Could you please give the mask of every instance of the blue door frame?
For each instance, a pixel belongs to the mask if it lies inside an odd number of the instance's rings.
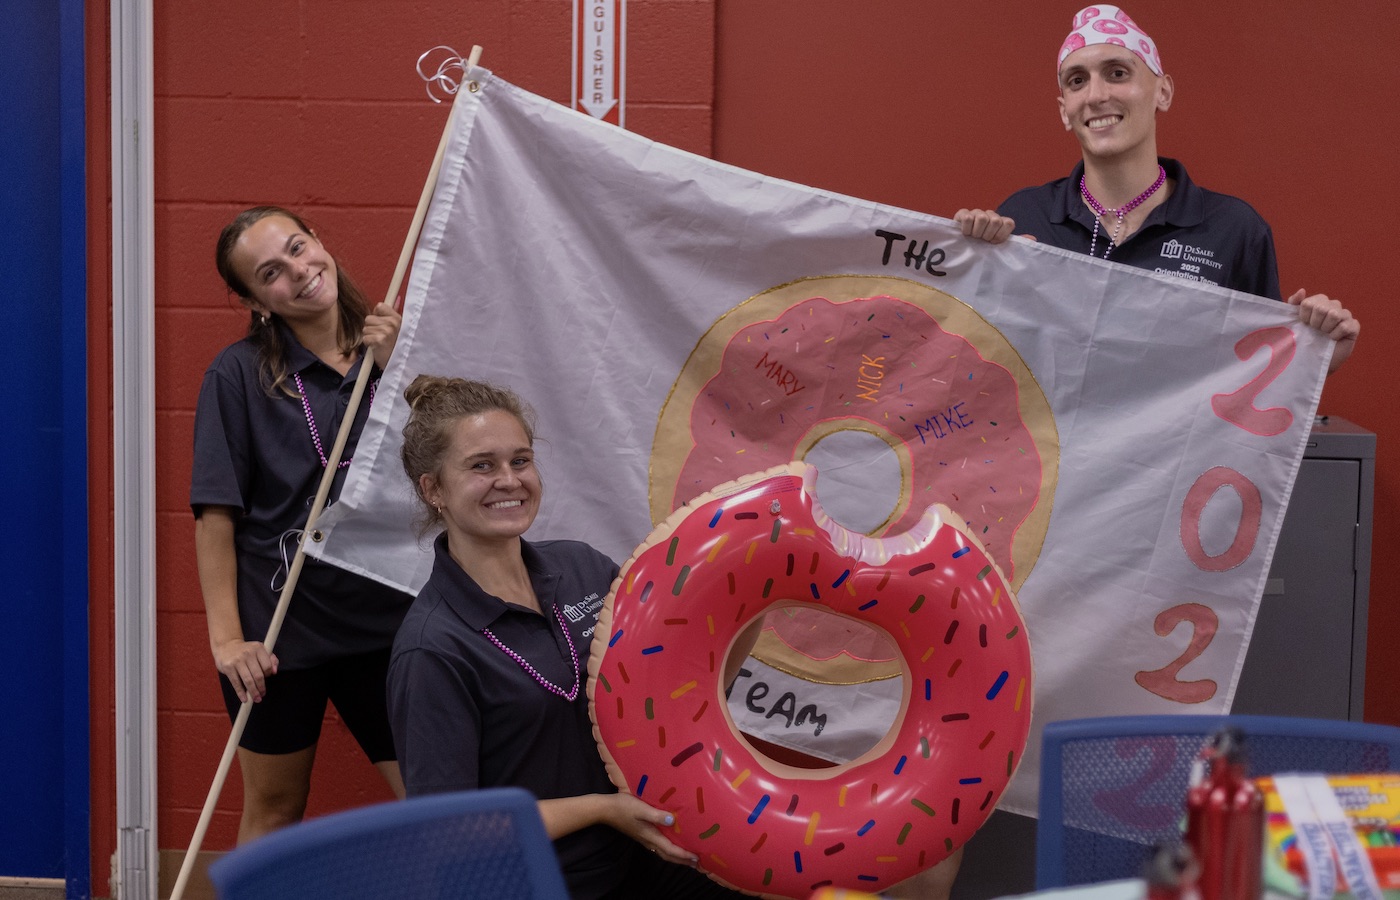
[[[0,405],[0,494],[7,502],[0,561],[5,584],[0,616],[7,647],[0,659],[0,789],[0,876],[63,878],[68,898],[90,897],[89,654],[88,632],[87,359],[84,25],[82,0],[20,0],[0,5],[0,170],[6,183],[0,193],[0,265],[8,313],[6,398]]]

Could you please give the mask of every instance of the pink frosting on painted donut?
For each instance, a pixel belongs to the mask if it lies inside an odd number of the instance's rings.
[[[886,295],[836,302],[817,296],[795,304],[774,320],[758,322],[736,332],[727,344],[719,371],[698,394],[689,418],[693,448],[680,472],[672,508],[733,475],[737,464],[750,471],[779,465],[797,457],[802,447],[827,429],[871,431],[908,448],[910,460],[907,503],[886,529],[893,534],[911,527],[930,503],[944,502],[966,517],[966,524],[1009,575],[1014,578],[1012,542],[1035,505],[1043,476],[1042,461],[1032,434],[1021,420],[1017,379],[1003,367],[985,359],[965,337],[945,331],[922,307]]]

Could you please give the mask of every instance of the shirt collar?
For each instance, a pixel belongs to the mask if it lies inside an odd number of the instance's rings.
[[[294,332],[280,316],[273,319],[273,325],[277,328],[285,348],[285,354],[289,371],[302,372],[317,363],[322,362],[313,353],[301,345]]]
[[[486,592],[465,572],[448,551],[446,532],[438,535],[434,542],[435,553],[433,578],[444,583],[440,591],[444,602],[458,614],[466,624],[477,631],[490,627],[499,619],[510,613],[531,614],[520,608],[508,605],[499,598]],[[557,605],[556,591],[559,575],[544,571],[544,562],[539,552],[528,542],[521,539],[522,558],[530,575],[532,585],[543,610]]]
[[[1204,205],[1202,196],[1190,179],[1183,165],[1175,159],[1159,157],[1159,163],[1166,172],[1167,178],[1175,182],[1175,188],[1165,203],[1152,210],[1143,226],[1165,224],[1175,227],[1191,227],[1201,224],[1204,219]],[[1059,196],[1053,208],[1051,221],[1060,225],[1071,219],[1091,231],[1094,226],[1094,217],[1082,200],[1079,188],[1085,169],[1082,159],[1060,187]]]
[[[301,345],[295,334],[285,321],[278,317],[273,320],[274,327],[278,328],[286,349],[287,368],[288,372],[304,373],[309,369],[319,366],[333,372],[334,370],[313,353]],[[358,370],[364,358],[363,352],[345,375],[343,380],[354,381],[358,376]]]

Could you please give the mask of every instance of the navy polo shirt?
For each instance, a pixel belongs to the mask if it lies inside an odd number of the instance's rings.
[[[408,613],[394,643],[388,678],[389,711],[397,754],[409,796],[483,787],[521,786],[542,800],[614,791],[594,740],[587,699],[587,661],[597,617],[619,568],[609,559],[584,543],[571,541],[522,542],[522,556],[544,614],[509,604],[481,589],[449,554],[445,534],[436,540],[434,569]],[[600,824],[555,840],[555,848],[574,898],[602,896],[622,879],[619,863],[629,855],[631,841],[619,832]],[[578,684],[573,701],[546,690],[531,673],[481,632],[488,628],[504,646],[529,663],[542,679],[565,691]]]
[[[1197,187],[1177,160],[1159,158],[1168,178],[1175,181],[1175,189],[1166,202],[1153,209],[1140,229],[1110,252],[1110,261],[1190,280],[1202,281],[1281,301],[1272,230],[1253,208],[1240,199]],[[1068,177],[1016,192],[998,207],[998,213],[1015,219],[1015,233],[1033,235],[1037,240],[1067,250],[1088,253],[1093,239],[1095,216],[1084,204],[1078,188],[1085,169],[1082,160]],[[1111,233],[1100,225],[1095,253],[1102,254]]]
[[[211,504],[243,511],[235,522],[239,613],[246,640],[263,639],[286,577],[286,563],[296,554],[296,531],[304,526],[324,470],[301,398],[278,391],[270,397],[259,379],[257,347],[246,338],[221,351],[205,373],[196,410],[190,504],[196,515]],[[388,648],[412,597],[369,579],[307,558],[275,649],[282,670],[307,668],[338,657]],[[288,327],[276,322],[287,345],[288,372],[301,376],[318,438],[325,452],[331,451],[358,374],[360,361],[344,377],[299,344]],[[351,455],[369,413],[368,391],[361,401],[347,445]],[[328,500],[338,497],[347,469],[339,469]]]

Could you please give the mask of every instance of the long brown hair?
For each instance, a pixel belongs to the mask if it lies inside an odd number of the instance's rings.
[[[248,336],[258,349],[260,382],[268,395],[275,395],[278,391],[295,396],[295,392],[287,383],[287,346],[282,334],[275,324],[276,314],[264,315],[251,308],[252,292],[234,270],[230,258],[236,243],[246,230],[259,221],[272,216],[282,216],[294,223],[302,232],[319,241],[310,225],[297,214],[279,206],[263,205],[244,210],[222,229],[216,245],[216,267],[228,289],[250,308],[251,313]],[[338,348],[348,356],[360,348],[365,317],[370,307],[365,295],[337,259],[337,303],[339,314],[337,333]]]
[[[463,418],[497,410],[509,413],[519,421],[531,446],[535,441],[534,411],[511,390],[487,383],[459,378],[419,374],[403,392],[411,411],[402,431],[401,459],[403,467],[423,508],[420,536],[437,526],[442,514],[423,495],[421,476],[427,474],[438,475],[453,438],[453,427]]]

